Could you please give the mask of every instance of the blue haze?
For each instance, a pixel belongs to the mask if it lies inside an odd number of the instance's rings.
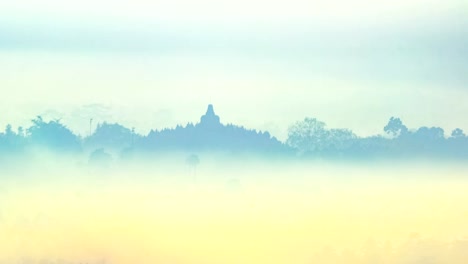
[[[391,117],[381,134],[368,137],[360,137],[348,129],[327,128],[325,123],[314,118],[308,118],[294,123],[289,127],[287,140],[282,142],[270,135],[269,131],[258,131],[231,124],[223,124],[211,104],[196,124],[190,123],[160,130],[152,130],[146,135],[136,134],[134,128],[128,128],[119,124],[99,123],[93,130],[93,123],[90,119],[90,135],[82,138],[74,133],[58,120],[45,121],[39,116],[33,119],[30,127],[26,128],[20,127],[15,130],[9,124],[0,135],[0,158],[4,160],[11,157],[30,157],[33,149],[42,149],[58,154],[88,154],[91,163],[109,163],[111,159],[121,160],[136,159],[178,152],[190,154],[210,152],[223,153],[232,157],[251,155],[268,158],[317,159],[364,160],[385,159],[406,159],[464,160],[468,158],[468,138],[462,130],[457,128],[447,135],[442,128],[426,126],[415,129],[408,128],[400,118]]]

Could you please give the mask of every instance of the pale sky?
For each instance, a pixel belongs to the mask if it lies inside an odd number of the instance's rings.
[[[37,115],[60,119],[78,133],[87,134],[89,119],[116,121],[145,133],[152,129],[198,121],[209,103],[213,103],[221,121],[269,131],[283,140],[290,124],[305,117],[315,117],[326,122],[331,127],[347,127],[361,135],[379,134],[390,116],[399,116],[411,129],[422,125],[443,127],[447,134],[457,126],[468,131],[468,2],[461,0],[372,1],[368,0],[344,1],[270,1],[262,0],[218,1],[213,0],[143,1],[102,1],[17,0],[0,1],[0,125],[27,126],[30,119]]]

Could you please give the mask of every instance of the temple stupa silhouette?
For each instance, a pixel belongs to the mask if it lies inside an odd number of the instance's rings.
[[[156,150],[165,151],[169,150],[202,151],[225,151],[228,153],[251,153],[268,152],[272,153],[285,151],[282,143],[265,131],[264,132],[246,128],[229,123],[225,125],[220,122],[220,117],[216,115],[212,104],[209,104],[204,115],[201,116],[199,123],[195,124],[189,123],[185,126],[179,125],[177,127],[151,131],[145,140],[144,147],[151,150]]]
[[[219,116],[215,114],[214,109],[212,104],[209,104],[206,112],[205,115],[201,116],[199,125],[205,127],[210,127],[219,126],[221,125]]]

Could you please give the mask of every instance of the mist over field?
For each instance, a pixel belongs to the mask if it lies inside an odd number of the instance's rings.
[[[411,263],[465,263],[468,258],[468,193],[468,167],[460,163],[388,162],[370,162],[356,163],[317,161],[277,161],[249,158],[229,159],[216,154],[205,153],[199,157],[199,164],[194,168],[182,154],[124,163],[115,163],[105,167],[92,166],[82,156],[64,157],[44,155],[33,160],[13,163],[0,169],[0,263],[129,263]]]
[[[468,253],[468,0],[235,0],[78,0],[0,0],[0,264],[417,264],[468,264]]]

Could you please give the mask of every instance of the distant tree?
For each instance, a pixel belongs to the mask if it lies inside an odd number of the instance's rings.
[[[0,133],[0,151],[10,154],[21,152],[24,148],[26,141],[24,137],[24,133],[19,129],[18,128],[19,133],[15,133],[12,128],[13,127],[9,124],[8,124],[5,129],[5,133]]]
[[[345,151],[349,149],[357,138],[357,137],[350,129],[326,129],[326,124],[314,118],[305,118],[303,121],[297,122],[290,127],[288,131],[288,135],[287,144],[292,147],[298,150],[299,154],[312,153],[321,153],[327,155],[341,155]]]
[[[451,136],[449,137],[445,143],[447,151],[446,156],[450,156],[460,158],[467,158],[468,156],[468,139],[462,129],[458,128],[456,128],[451,132]]]
[[[355,142],[353,141],[357,139],[357,137],[351,130],[347,129],[330,129],[329,132],[329,142],[332,147],[336,150],[338,151],[342,151],[347,149]]]
[[[5,136],[10,137],[15,135],[15,134],[12,129],[12,126],[9,124],[8,124],[5,129]]]
[[[388,123],[384,128],[384,131],[388,134],[394,137],[398,137],[404,135],[408,133],[408,129],[399,118],[391,117]]]
[[[78,151],[81,147],[79,138],[73,132],[63,125],[57,120],[45,122],[40,115],[38,117],[32,120],[33,125],[26,130],[32,143],[33,144],[47,147],[52,150],[59,151]]]
[[[85,139],[86,145],[93,148],[104,148],[108,149],[121,150],[133,146],[135,139],[136,135],[134,134],[134,130],[125,127],[117,123],[111,124],[105,122],[98,125],[94,133],[89,137]]]
[[[437,157],[444,156],[447,148],[446,141],[444,135],[444,129],[437,127],[428,127],[424,126],[419,128],[415,131],[408,134],[403,141],[399,142],[395,142],[395,148],[397,153],[402,157],[418,156],[421,157]]]
[[[3,136],[6,144],[7,145],[11,147],[13,145],[17,135],[16,135],[12,129],[12,126],[9,124],[7,124],[5,128],[5,132]]]
[[[458,128],[457,128],[453,130],[451,134],[451,137],[454,138],[462,138],[466,137],[466,136],[463,131],[462,129]]]
[[[25,137],[25,132],[22,126],[19,126],[18,129],[18,136],[23,137]]]
[[[415,132],[414,137],[415,137],[419,140],[426,141],[430,141],[435,140],[444,139],[444,131],[442,128],[438,127],[421,127]]]
[[[305,118],[304,120],[295,123],[289,127],[288,132],[287,144],[292,147],[298,150],[300,154],[308,152],[317,152],[323,150],[326,141],[329,135],[327,130],[325,128],[325,123],[320,121],[315,118]]]

